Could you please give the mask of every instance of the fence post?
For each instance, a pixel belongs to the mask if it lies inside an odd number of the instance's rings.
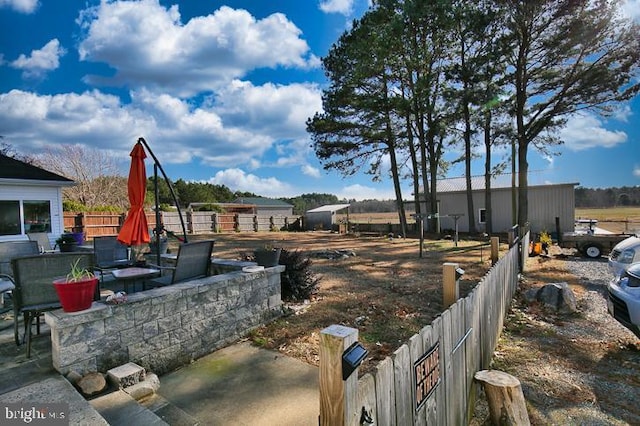
[[[319,425],[324,426],[344,426],[358,423],[356,406],[357,402],[357,391],[358,375],[357,370],[344,380],[342,373],[342,358],[343,352],[358,340],[358,329],[337,325],[331,325],[321,331],[319,356],[320,360],[319,375],[320,399],[320,412]]]
[[[445,262],[443,265],[443,309],[446,309],[457,301],[459,297],[459,279],[458,275],[459,265],[456,263]]]
[[[491,237],[491,264],[494,265],[498,262],[499,256],[499,237]]]

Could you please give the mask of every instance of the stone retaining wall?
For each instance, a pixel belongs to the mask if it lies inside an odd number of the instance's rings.
[[[231,272],[128,295],[127,303],[117,305],[108,305],[95,301],[90,309],[74,313],[66,313],[60,310],[45,313],[45,321],[51,328],[53,367],[63,375],[73,370],[81,374],[97,371],[103,372],[128,362],[133,362],[157,374],[164,374],[237,340],[253,328],[266,322],[282,313],[280,274],[285,267],[281,265],[255,273]]]

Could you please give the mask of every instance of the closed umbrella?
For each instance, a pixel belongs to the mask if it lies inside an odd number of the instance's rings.
[[[125,221],[118,235],[118,240],[123,243],[130,246],[144,244],[150,242],[147,219],[143,207],[146,190],[146,172],[144,162],[146,155],[143,145],[138,141],[129,155],[132,157],[128,181],[128,195],[131,206],[129,210]]]

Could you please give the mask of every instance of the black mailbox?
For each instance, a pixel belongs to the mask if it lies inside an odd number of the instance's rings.
[[[462,268],[458,267],[457,267],[455,271],[456,273],[456,280],[460,279],[465,273],[465,272]]]
[[[365,359],[368,354],[368,352],[359,342],[355,342],[348,348],[343,352],[342,359],[342,372],[343,380],[346,380],[361,363]]]

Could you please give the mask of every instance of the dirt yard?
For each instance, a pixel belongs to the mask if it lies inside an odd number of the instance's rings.
[[[308,232],[304,233],[245,233],[216,235],[215,257],[240,258],[240,253],[268,243],[293,251],[304,251],[312,260],[312,271],[321,278],[318,295],[306,303],[288,305],[290,314],[264,327],[258,329],[250,336],[254,343],[271,349],[275,349],[313,365],[318,365],[319,331],[333,324],[341,324],[359,329],[360,339],[371,354],[360,369],[361,375],[369,370],[442,312],[442,263],[457,262],[466,271],[460,287],[461,298],[465,296],[490,267],[488,241],[460,241],[457,248],[451,240],[429,241],[425,243],[421,259],[419,240],[382,237],[355,237],[326,232]],[[333,258],[338,250],[344,251],[344,255]],[[501,248],[507,250],[506,243]]]
[[[381,237],[355,237],[322,232],[303,233],[258,233],[216,234],[215,257],[240,258],[242,252],[267,244],[306,252],[313,259],[312,270],[321,278],[318,296],[303,304],[287,304],[289,314],[252,332],[248,337],[254,344],[275,350],[318,366],[319,331],[333,323],[359,328],[360,339],[371,354],[361,367],[360,374],[370,371],[379,361],[390,355],[412,335],[442,312],[442,263],[457,262],[466,272],[461,283],[460,296],[464,297],[490,267],[488,241],[460,241],[457,248],[451,240],[426,241],[421,259],[419,240]],[[494,357],[492,368],[504,370],[518,377],[523,384],[532,424],[632,424],[640,419],[640,342],[604,312],[600,321],[617,328],[615,335],[589,333],[597,324],[583,312],[567,317],[551,315],[534,306],[524,306],[517,295]],[[552,256],[548,258],[530,258],[521,289],[546,283],[566,281],[575,290],[579,308],[589,310],[589,303],[602,303],[602,299],[589,302],[593,292],[586,291],[578,278],[568,273],[561,257]],[[481,393],[473,425],[487,425],[488,414]],[[546,416],[550,406],[557,410],[565,417]],[[344,257],[328,258],[338,250],[344,250]],[[569,335],[562,331],[570,327],[581,329]],[[622,399],[618,396],[621,391],[629,395]],[[508,247],[503,243],[500,248],[503,253]],[[616,411],[626,413],[618,419]]]

